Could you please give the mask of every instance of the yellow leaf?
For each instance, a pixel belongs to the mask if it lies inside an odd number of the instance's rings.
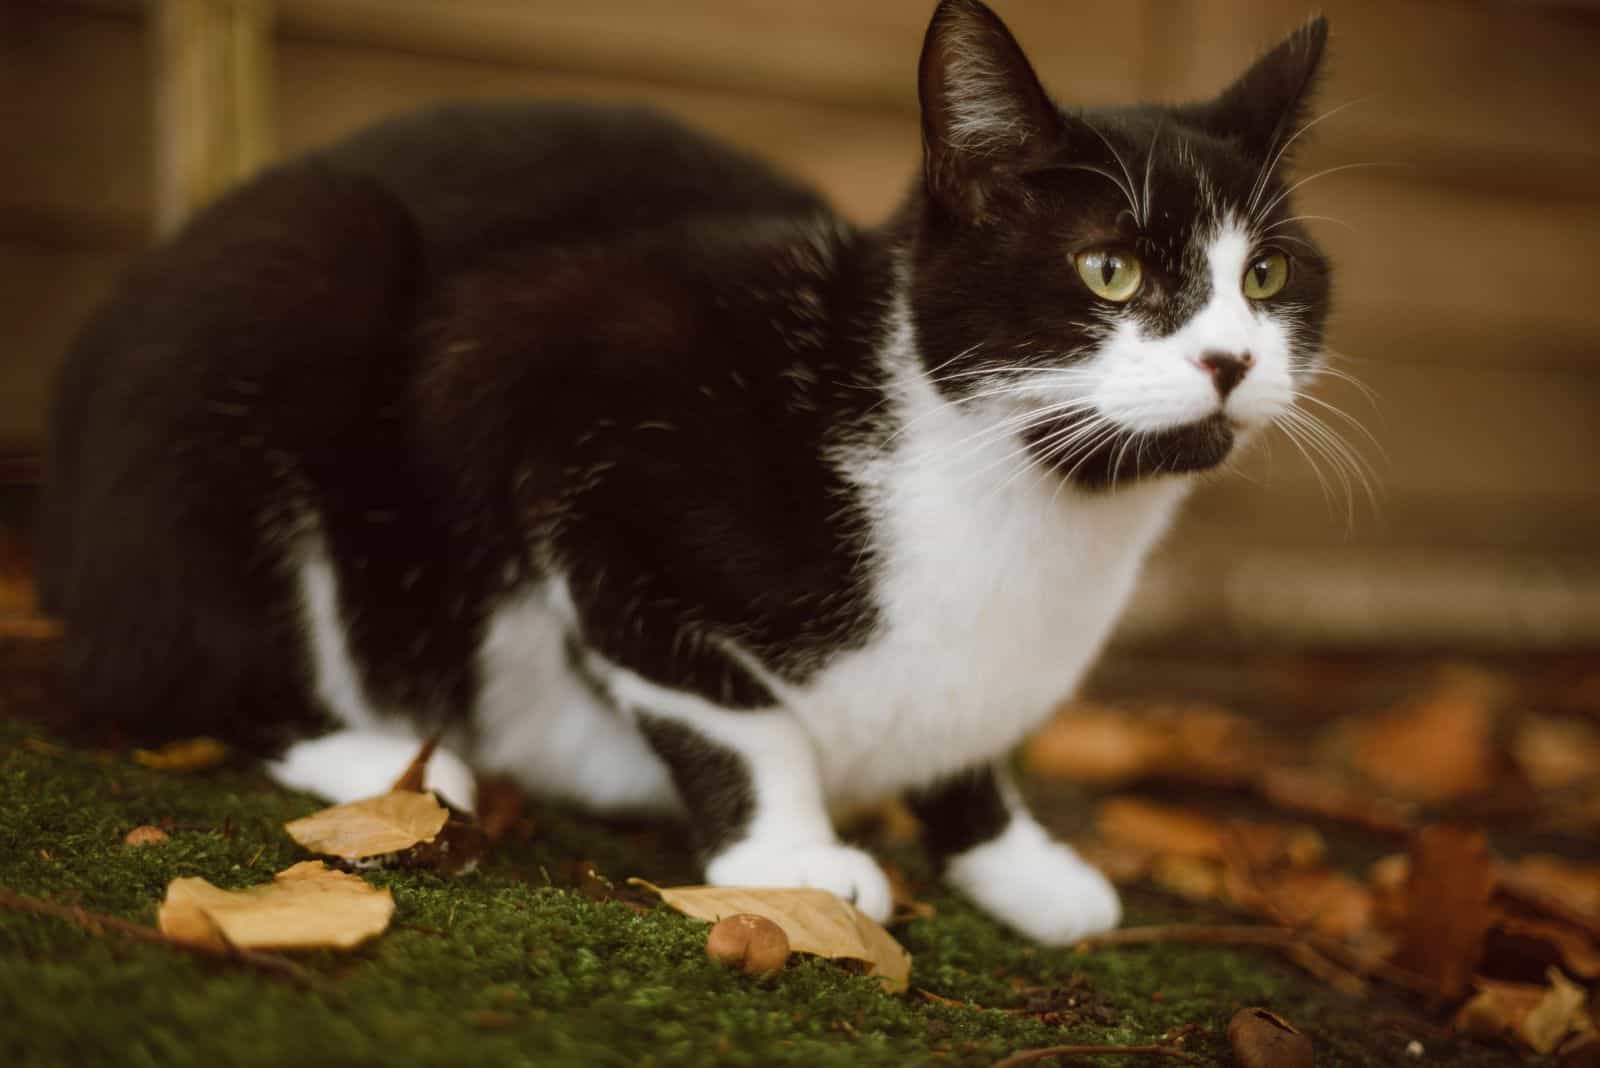
[[[788,936],[792,950],[837,959],[859,960],[894,994],[907,990],[911,957],[887,931],[849,903],[825,890],[806,888],[742,888],[699,886],[660,888],[638,879],[629,879],[632,884],[641,885],[659,894],[667,905],[691,917],[715,923],[724,917],[741,914],[755,914],[778,924]]]
[[[271,883],[236,891],[221,890],[200,877],[174,879],[158,915],[160,930],[179,939],[230,944],[243,948],[307,949],[314,948],[351,948],[385,930],[396,907],[389,891],[370,885],[359,877],[330,869],[320,861],[306,861],[277,874]]]
[[[287,823],[285,829],[296,842],[313,852],[354,861],[395,853],[434,840],[448,820],[448,812],[431,794],[397,790],[380,796],[335,806]]]
[[[146,767],[158,770],[185,772],[206,769],[220,764],[227,759],[228,751],[225,745],[214,739],[202,737],[167,743],[156,750],[134,749],[132,756],[134,761]]]

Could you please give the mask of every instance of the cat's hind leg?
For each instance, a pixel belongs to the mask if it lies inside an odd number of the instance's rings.
[[[1115,928],[1121,919],[1118,894],[1103,874],[1080,858],[1069,846],[1052,838],[1032,816],[1004,769],[984,766],[950,778],[911,794],[907,799],[924,826],[928,849],[942,865],[945,879],[1005,925],[1046,944],[1067,944],[1086,935]]]
[[[881,923],[888,919],[892,903],[888,879],[871,855],[840,842],[827,815],[812,742],[799,720],[773,700],[756,708],[726,707],[690,692],[659,685],[629,671],[612,668],[604,676],[613,699],[634,718],[654,750],[668,766],[706,858],[706,879],[717,886],[812,887],[832,891]]]
[[[337,804],[385,794],[418,753],[423,740],[410,732],[401,730],[347,729],[292,744],[279,759],[269,763],[269,771],[282,786],[315,794]],[[440,746],[432,754],[424,770],[424,788],[456,808],[471,812],[475,801],[475,775],[462,759]]]

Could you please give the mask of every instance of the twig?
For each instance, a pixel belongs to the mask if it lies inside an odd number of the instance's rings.
[[[933,1003],[950,1007],[966,1009],[971,1011],[992,1012],[1010,1015],[1028,1015],[1025,1009],[1013,1008],[1003,1009],[986,1006],[971,1002],[949,998],[921,988],[916,988],[916,993],[924,999]]]
[[[198,955],[242,964],[309,985],[314,979],[305,969],[284,957],[243,948],[229,944],[202,943],[175,938],[157,929],[74,906],[69,906],[16,894],[0,888],[0,907],[63,920],[95,933],[106,931],[137,940],[163,945]]]
[[[424,792],[424,781],[426,766],[441,740],[441,732],[436,732],[423,742],[410,763],[390,787],[391,791],[407,791],[419,793]]]
[[[1195,1059],[1191,1053],[1168,1046],[1155,1045],[1127,1046],[1066,1045],[1025,1050],[1014,1053],[995,1063],[991,1068],[1010,1068],[1054,1057],[1089,1056],[1158,1056],[1191,1061]]]

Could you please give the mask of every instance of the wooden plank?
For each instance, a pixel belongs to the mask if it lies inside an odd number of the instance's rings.
[[[1317,164],[1337,159],[1386,159],[1471,182],[1528,188],[1590,189],[1600,166],[1600,118],[1590,103],[1600,95],[1600,12],[1500,3],[1372,3],[1367,0],[1336,0],[1289,10],[1273,0],[1180,0],[1165,7],[1152,51],[1161,94],[1181,99],[1209,96],[1237,75],[1248,60],[1290,30],[1305,13],[1322,10],[1330,24],[1329,62],[1318,102],[1322,110],[1361,100],[1317,128]]]

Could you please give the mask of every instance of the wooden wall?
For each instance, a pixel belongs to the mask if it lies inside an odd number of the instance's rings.
[[[1303,172],[1361,163],[1314,180],[1301,193],[1302,210],[1337,220],[1314,225],[1339,266],[1334,364],[1370,387],[1378,404],[1336,381],[1317,394],[1360,418],[1382,446],[1363,445],[1381,484],[1380,508],[1326,503],[1315,472],[1281,439],[1204,488],[1161,551],[1126,633],[1127,640],[1404,642],[1562,645],[1600,640],[1600,293],[1592,265],[1600,235],[1600,12],[1531,3],[1390,3],[1326,0],[1333,36],[1322,107],[1350,104],[1318,126]],[[854,218],[874,220],[894,203],[916,164],[915,58],[930,3],[925,0],[687,0],[673,5],[650,0],[279,0],[277,103],[283,152],[315,146],[378,117],[444,98],[525,94],[650,99],[819,183]],[[0,442],[26,449],[40,439],[50,373],[71,331],[151,229],[151,99],[142,7],[124,0],[11,0],[0,11]],[[1307,12],[1269,0],[1139,0],[1100,6],[1059,0],[996,0],[1059,99],[1086,103],[1208,95]]]

